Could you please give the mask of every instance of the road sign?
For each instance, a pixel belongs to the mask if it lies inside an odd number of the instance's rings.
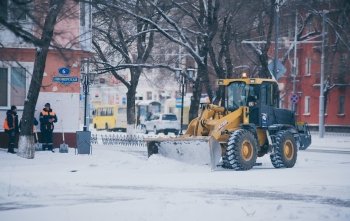
[[[182,108],[182,98],[176,98],[176,108]]]
[[[290,100],[294,103],[297,103],[299,99],[298,95],[297,94],[293,94],[290,99],[292,99]]]
[[[64,75],[69,75],[70,73],[70,69],[66,67],[62,67],[58,69],[59,74]]]
[[[53,82],[62,83],[60,84],[68,85],[72,83],[79,82],[79,78],[77,77],[62,77],[56,76],[54,77],[53,78]]]
[[[276,66],[277,64],[276,70],[277,68],[277,73],[274,73],[274,68],[275,62],[274,60],[272,61],[268,64],[268,69],[269,69],[271,73],[273,73],[277,81],[280,77],[281,77],[286,73],[286,69],[282,63],[278,60],[277,59]]]

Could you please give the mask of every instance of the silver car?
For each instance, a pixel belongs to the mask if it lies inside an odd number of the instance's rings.
[[[171,113],[166,114],[162,114],[156,113],[158,114],[153,114],[149,119],[145,121],[145,132],[146,134],[151,131],[152,131],[156,134],[162,132],[166,135],[170,132],[174,133],[178,135],[180,128],[180,124],[175,114],[169,114]]]

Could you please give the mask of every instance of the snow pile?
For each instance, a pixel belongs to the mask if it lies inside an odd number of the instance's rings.
[[[148,159],[146,150],[133,150],[111,145],[94,145],[92,155],[74,155],[75,151],[70,149],[69,153],[36,152],[34,159],[24,159],[0,150],[0,220],[19,220],[34,221],[47,219],[51,221],[74,220],[130,220],[134,221],[143,220],[161,221],[166,220],[193,220],[210,221],[219,219],[224,221],[241,220],[328,220],[345,221],[350,220],[350,181],[349,177],[350,159],[346,152],[333,153],[321,152],[327,148],[318,145],[324,143],[315,137],[309,151],[299,151],[296,166],[290,169],[274,169],[267,155],[257,160],[263,164],[248,171],[232,171],[223,169],[213,172],[206,166],[187,164],[155,154]],[[347,142],[350,138],[346,137],[327,137],[327,145],[336,145],[339,150],[350,150]],[[313,153],[312,149],[320,149]]]

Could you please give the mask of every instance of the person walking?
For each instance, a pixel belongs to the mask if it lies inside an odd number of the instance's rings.
[[[58,122],[57,121],[57,117],[55,113],[51,108],[50,105],[50,103],[46,103],[43,110],[41,111],[40,116],[40,127],[43,146],[43,150],[47,149],[52,151],[53,152],[54,152],[53,147],[53,137],[54,123]]]
[[[16,136],[19,132],[18,119],[17,110],[16,106],[11,106],[11,109],[6,112],[6,118],[3,126],[5,131],[8,135],[9,142],[8,143],[8,152],[13,154],[17,152],[14,151],[16,140]]]

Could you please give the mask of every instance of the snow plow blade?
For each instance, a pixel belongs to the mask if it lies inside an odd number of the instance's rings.
[[[148,158],[153,154],[159,154],[166,157],[178,160],[183,162],[200,165],[209,165],[213,171],[218,167],[221,157],[221,147],[220,143],[213,138],[206,136],[200,137],[188,137],[166,138],[150,138],[146,139],[147,144]]]

